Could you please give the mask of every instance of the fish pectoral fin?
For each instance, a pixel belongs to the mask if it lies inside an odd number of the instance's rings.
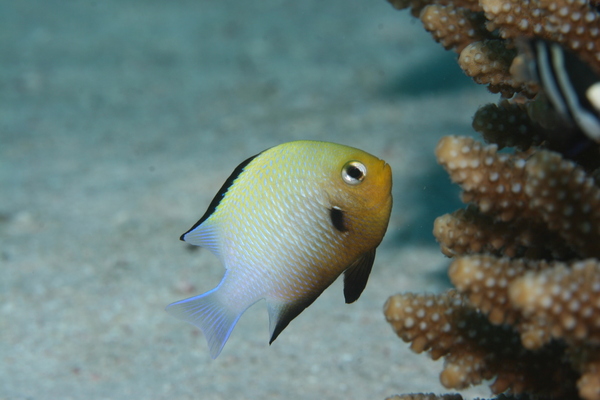
[[[281,302],[267,301],[269,317],[269,321],[271,337],[269,343],[270,345],[295,317],[297,317],[302,311],[313,303],[319,295],[309,299],[293,302]]]
[[[366,286],[375,258],[375,248],[359,258],[344,271],[344,294],[346,303],[352,303],[358,299]]]

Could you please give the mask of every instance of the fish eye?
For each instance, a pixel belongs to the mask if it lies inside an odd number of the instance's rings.
[[[362,182],[366,175],[367,170],[365,165],[357,161],[348,161],[342,169],[342,177],[344,181],[348,184],[352,185],[356,185]]]

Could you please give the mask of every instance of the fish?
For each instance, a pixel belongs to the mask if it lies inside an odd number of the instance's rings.
[[[561,130],[566,134],[571,134],[570,142],[566,145],[568,153],[577,154],[594,142],[600,142],[600,76],[585,62],[575,54],[569,51],[558,43],[540,39],[522,39],[517,42],[517,46],[523,57],[524,63],[523,67],[517,66],[515,70],[518,78],[523,81],[530,80],[537,81],[563,123],[573,129]]]
[[[359,149],[334,143],[304,140],[280,144],[247,159],[237,166],[214,197],[203,216],[179,238],[185,242],[209,249],[225,268],[225,274],[217,286],[206,293],[170,304],[166,309],[168,313],[199,328],[207,340],[211,357],[215,359],[221,352],[238,320],[247,309],[264,298],[269,312],[270,345],[288,325],[343,273],[345,302],[350,304],[358,299],[365,287],[374,262],[376,249],[385,235],[392,207],[392,168],[384,161]]]

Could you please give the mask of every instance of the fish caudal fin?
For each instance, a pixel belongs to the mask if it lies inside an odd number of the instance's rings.
[[[231,309],[219,299],[217,288],[206,293],[170,304],[166,309],[170,314],[180,319],[190,323],[201,329],[208,342],[211,357],[214,359],[219,355],[230,335],[235,325],[245,309],[240,312]]]

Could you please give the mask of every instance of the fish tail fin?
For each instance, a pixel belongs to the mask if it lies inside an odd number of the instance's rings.
[[[170,304],[166,309],[168,313],[178,318],[194,325],[202,331],[207,340],[211,357],[214,359],[220,354],[232,331],[237,322],[244,311],[239,312],[232,309],[222,302],[216,288],[206,293]]]

